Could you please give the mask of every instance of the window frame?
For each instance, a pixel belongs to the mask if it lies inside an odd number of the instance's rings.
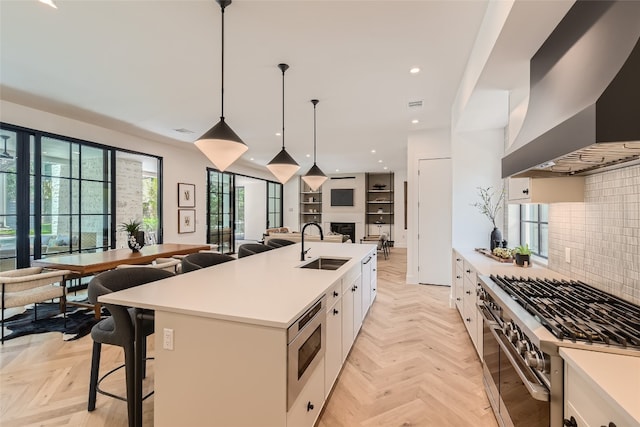
[[[547,214],[547,221],[542,221],[542,208],[543,204],[520,204],[519,209],[519,224],[520,244],[523,245],[528,244],[532,254],[543,259],[548,259],[548,229],[549,223]],[[525,235],[524,230],[529,224],[534,224],[537,230],[537,239],[538,241],[537,250],[533,249],[531,244],[525,240]],[[531,220],[525,219],[525,210],[535,205],[535,220]],[[543,239],[542,225],[546,225],[547,234],[547,238]],[[546,251],[547,255],[543,255],[542,246],[543,241],[547,243]]]

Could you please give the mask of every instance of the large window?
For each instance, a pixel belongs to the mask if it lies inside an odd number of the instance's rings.
[[[64,253],[91,252],[126,246],[125,240],[117,237],[117,224],[133,219],[143,220],[148,233],[157,235],[157,241],[161,242],[160,227],[160,182],[161,158],[129,152],[94,143],[17,127],[1,124],[0,129],[0,246],[0,271],[30,266],[31,260]]]
[[[520,241],[522,245],[528,244],[533,254],[537,255],[544,258],[548,258],[548,228],[549,206],[545,204],[524,204],[520,206]]]
[[[274,182],[268,182],[267,189],[267,197],[268,205],[267,209],[268,219],[267,228],[282,227],[283,216],[282,209],[282,190],[283,186],[281,184]]]

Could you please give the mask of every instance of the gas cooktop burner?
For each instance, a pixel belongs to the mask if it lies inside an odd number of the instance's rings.
[[[524,308],[533,315],[552,333],[558,338],[591,343],[596,343],[640,349],[640,307],[578,281],[564,281],[544,279],[521,278],[502,276],[491,276],[492,280]]]

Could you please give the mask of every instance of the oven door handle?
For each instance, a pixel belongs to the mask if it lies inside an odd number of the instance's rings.
[[[481,315],[490,328],[493,328],[498,327],[498,322],[489,314],[487,309],[484,305],[476,303],[476,306]]]
[[[490,327],[490,331],[494,337],[518,375],[524,384],[531,396],[536,400],[548,402],[550,399],[549,392],[545,387],[540,384],[534,383],[528,379],[504,342],[499,338],[497,331],[502,332],[499,328],[494,327]]]

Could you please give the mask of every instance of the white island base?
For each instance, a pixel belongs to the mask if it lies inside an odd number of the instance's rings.
[[[298,427],[313,426],[349,352],[370,306],[375,301],[377,282],[376,245],[312,242],[304,246],[311,249],[306,262],[300,262],[300,244],[292,245],[100,297],[99,301],[155,310],[154,425],[158,427],[190,426],[251,427]],[[302,314],[325,295],[326,322],[321,326],[324,342],[324,356],[316,356],[319,362],[311,372],[306,383],[290,406],[287,401],[287,328],[296,322]],[[350,259],[337,270],[320,270],[297,268],[318,256]],[[172,346],[164,340],[166,332],[172,336]]]

